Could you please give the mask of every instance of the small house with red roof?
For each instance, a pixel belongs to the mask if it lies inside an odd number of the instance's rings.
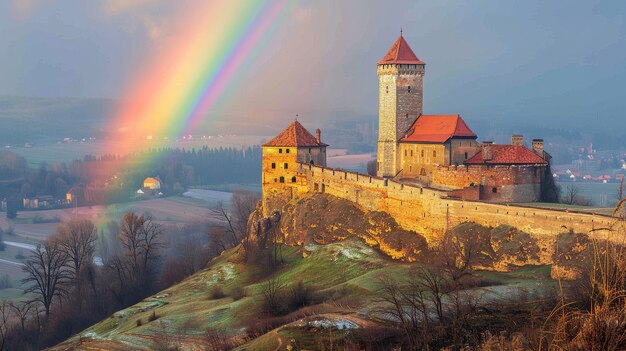
[[[297,168],[298,162],[326,167],[326,144],[321,141],[321,132],[318,128],[314,137],[299,121],[294,121],[274,138],[262,145],[262,184],[264,204],[264,209],[269,207],[265,205],[266,199],[272,198],[276,201],[284,201],[292,198],[302,185],[302,181],[298,181]]]

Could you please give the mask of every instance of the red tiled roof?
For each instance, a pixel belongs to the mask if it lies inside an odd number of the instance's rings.
[[[322,143],[318,143],[315,137],[297,121],[294,121],[278,135],[261,146],[284,146],[289,147],[293,146],[300,147],[324,147],[329,145]]]
[[[459,115],[420,115],[411,127],[407,133],[400,141],[403,142],[428,142],[443,143],[453,137],[472,138],[478,137],[467,125]]]
[[[491,144],[492,160],[483,160],[483,155],[482,150],[465,162],[465,164],[471,165],[486,164],[516,165],[533,164],[547,165],[546,161],[538,155],[526,147],[525,146],[509,145]]]
[[[378,62],[378,64],[419,64],[424,65],[425,63],[418,58],[412,50],[402,35],[401,35],[392,46],[383,59]]]

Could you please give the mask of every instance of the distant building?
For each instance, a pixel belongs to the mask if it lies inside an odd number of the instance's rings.
[[[149,177],[144,180],[143,184],[143,188],[153,190],[157,190],[161,188],[161,181],[159,177]]]

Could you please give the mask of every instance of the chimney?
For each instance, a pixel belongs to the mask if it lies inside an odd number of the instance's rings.
[[[316,129],[316,141],[319,145],[321,142],[321,131],[318,127],[318,129]]]
[[[543,158],[544,158],[544,143],[543,139],[533,139],[532,142],[532,150],[538,155]]]
[[[482,155],[483,161],[493,160],[493,153],[492,148],[493,142],[491,141],[483,141],[481,146],[482,150]]]
[[[518,134],[514,134],[511,138],[511,144],[515,146],[524,146],[524,139],[523,135]]]

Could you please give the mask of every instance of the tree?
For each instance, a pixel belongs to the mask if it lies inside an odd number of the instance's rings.
[[[68,257],[71,263],[71,267],[73,274],[73,279],[78,282],[86,266],[92,263],[95,250],[95,243],[97,236],[97,229],[92,221],[85,219],[75,219],[57,227],[56,231],[51,240],[57,241],[61,248]]]
[[[34,297],[30,302],[38,302],[42,304],[45,310],[46,319],[49,318],[50,308],[54,300],[62,297],[68,294],[67,286],[73,277],[69,265],[69,257],[57,242],[53,240],[38,244],[32,254],[27,259],[23,267],[23,271],[27,274],[26,278],[22,279],[22,283],[27,285],[24,293],[33,293]]]
[[[10,303],[7,301],[5,301],[0,304],[0,351],[7,350],[7,340],[8,334],[10,327]]]
[[[579,193],[579,189],[573,184],[568,184],[563,195],[562,199],[565,204],[567,204],[571,205],[575,204]]]
[[[248,219],[254,210],[259,199],[259,195],[251,191],[241,190],[237,190],[232,194],[230,210],[225,207],[223,203],[218,203],[215,208],[211,209],[208,216],[220,225],[218,227],[222,227],[224,232],[230,237],[228,247],[233,247],[242,242],[245,249],[249,245],[248,226]]]
[[[138,216],[133,212],[129,212],[124,215],[120,226],[119,239],[124,251],[124,255],[128,261],[131,278],[135,283],[144,284],[148,283],[148,277],[151,272],[151,268],[150,263],[156,259],[159,254],[159,250],[166,246],[162,239],[163,230],[161,226],[150,218],[143,215]]]
[[[371,159],[373,160],[368,161],[366,166],[367,170],[367,174],[371,176],[376,176],[377,172],[377,160],[375,159]]]

